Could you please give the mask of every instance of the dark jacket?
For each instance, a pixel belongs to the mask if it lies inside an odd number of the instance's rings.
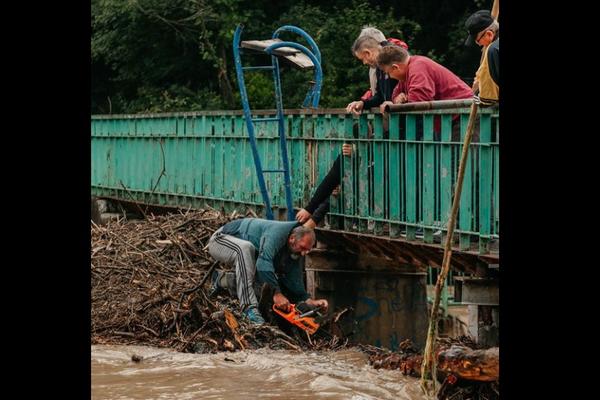
[[[500,66],[499,57],[499,37],[488,47],[488,65],[491,77],[498,86],[500,86],[499,79],[499,64]]]
[[[385,101],[392,101],[392,92],[398,81],[390,77],[380,69],[376,70],[377,83],[377,87],[376,94],[368,100],[364,101],[363,110],[367,110],[371,108],[376,107],[380,105]],[[382,46],[386,46],[395,45],[387,41],[381,42]]]

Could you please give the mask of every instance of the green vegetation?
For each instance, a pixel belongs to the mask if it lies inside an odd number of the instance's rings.
[[[242,40],[267,39],[277,27],[287,24],[298,26],[311,35],[321,49],[324,78],[320,107],[342,107],[368,90],[368,69],[352,56],[350,48],[363,25],[375,25],[387,36],[407,41],[411,53],[427,55],[446,66],[470,84],[479,60],[480,50],[462,46],[466,36],[464,21],[470,13],[483,8],[491,9],[491,1],[465,0],[405,0],[401,1],[331,0],[326,2],[305,0],[92,0],[92,86],[91,101],[93,114],[241,109],[233,61],[232,44],[233,34],[238,23],[245,24]],[[300,108],[313,72],[299,71],[282,63],[282,82],[285,108]],[[257,109],[275,107],[271,75],[265,71],[246,74],[251,107]],[[303,42],[300,37],[291,33],[283,33],[281,39]],[[262,56],[254,56],[256,66]]]

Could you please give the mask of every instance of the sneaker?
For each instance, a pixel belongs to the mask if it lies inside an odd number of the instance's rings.
[[[258,309],[256,305],[251,305],[243,312],[244,314],[252,324],[257,325],[261,325],[265,324],[265,321]]]
[[[221,288],[219,285],[219,281],[220,281],[222,275],[222,271],[216,270],[214,270],[211,277],[211,284],[208,295],[210,297],[212,297],[218,294]]]

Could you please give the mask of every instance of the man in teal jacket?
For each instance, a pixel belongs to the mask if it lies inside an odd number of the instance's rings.
[[[327,308],[328,304],[325,299],[310,299],[304,287],[300,258],[308,253],[315,243],[315,234],[313,230],[302,226],[296,221],[285,222],[251,218],[232,220],[216,231],[209,240],[208,247],[209,253],[218,261],[235,266],[235,281],[236,291],[242,310],[252,323],[261,324],[265,322],[258,309],[258,302],[254,289],[255,275],[259,282],[268,284],[274,292],[273,299],[275,306],[284,311],[289,311],[290,301],[295,303],[303,301],[310,305]],[[213,284],[217,287],[226,287],[220,275],[216,275]]]

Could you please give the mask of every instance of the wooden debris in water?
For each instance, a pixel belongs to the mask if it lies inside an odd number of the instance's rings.
[[[456,339],[448,338],[438,338],[434,354],[437,358],[437,380],[443,383],[438,392],[438,399],[453,399],[457,400],[476,399],[499,399],[498,383],[499,377],[499,348],[482,349],[468,337],[464,336]],[[420,377],[423,356],[421,352],[417,350],[409,340],[405,340],[400,345],[399,351],[393,352],[377,347],[365,345],[358,345],[362,350],[369,355],[369,363],[376,369],[398,369],[405,375]]]

